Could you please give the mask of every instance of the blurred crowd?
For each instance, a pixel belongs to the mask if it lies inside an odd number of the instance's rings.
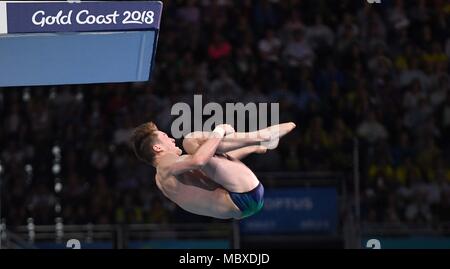
[[[449,33],[450,3],[444,0],[387,1],[380,5],[369,5],[365,1],[325,0],[310,1],[292,0],[229,1],[225,0],[188,0],[184,1],[165,1],[159,41],[151,83],[136,83],[0,89],[0,161],[2,184],[2,216],[9,225],[23,225],[32,217],[35,224],[53,224],[55,216],[61,216],[65,224],[108,223],[160,223],[196,221],[202,218],[185,213],[161,195],[153,182],[153,169],[137,161],[130,151],[128,140],[134,126],[149,120],[155,121],[162,130],[170,131],[172,104],[179,102],[193,103],[193,94],[201,94],[204,102],[254,102],[259,103],[276,102],[280,103],[280,121],[295,121],[298,127],[293,135],[287,136],[278,149],[263,156],[251,156],[245,161],[256,171],[343,171],[351,175],[356,140],[360,155],[363,219],[370,222],[384,222],[401,225],[405,223],[431,225],[450,221],[450,104],[449,71],[450,43]],[[61,157],[56,156],[55,147],[61,151]]]

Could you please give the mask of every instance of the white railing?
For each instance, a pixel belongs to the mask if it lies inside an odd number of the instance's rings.
[[[394,223],[396,224],[388,223],[363,223],[362,228],[362,233],[365,234],[388,235],[431,235],[435,236],[446,235],[450,235],[450,221],[445,223],[440,223],[437,225],[423,225],[404,223]]]
[[[212,239],[228,240],[233,248],[240,248],[236,241],[236,226],[231,223],[213,223],[211,224],[200,223],[196,224],[138,224],[116,225],[95,225],[91,224],[85,225],[64,225],[60,226],[54,225],[34,225],[31,231],[29,226],[15,226],[13,231],[6,231],[6,237],[14,236],[30,246],[36,242],[52,242],[61,243],[74,238],[86,242],[99,242],[104,241],[113,242],[115,248],[124,248],[129,241],[138,240],[149,240],[172,239],[176,240],[191,239]]]

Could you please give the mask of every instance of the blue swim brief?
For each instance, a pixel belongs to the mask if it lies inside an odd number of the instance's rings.
[[[244,218],[252,215],[256,213],[262,209],[264,202],[264,187],[260,182],[257,187],[252,190],[248,192],[242,193],[229,192],[230,196],[232,200],[242,213]]]

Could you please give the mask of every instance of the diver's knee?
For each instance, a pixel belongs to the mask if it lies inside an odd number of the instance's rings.
[[[199,147],[207,137],[205,137],[205,133],[200,131],[196,131],[190,133],[186,135],[185,136],[182,143],[183,145],[184,150],[189,154],[193,154],[196,152]]]
[[[199,131],[196,131],[189,133],[183,137],[186,139],[201,139],[205,138],[204,136],[204,132]]]
[[[197,150],[199,146],[199,145],[197,140],[192,138],[185,138],[182,143],[184,150],[189,154],[194,154]]]

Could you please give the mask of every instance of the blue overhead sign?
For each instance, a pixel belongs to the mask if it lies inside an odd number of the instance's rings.
[[[55,85],[100,83],[111,83],[148,81],[151,77],[157,47],[163,3],[156,1],[96,1],[73,3],[63,1],[53,2],[9,2],[0,2],[0,77],[0,87],[20,86]]]
[[[140,30],[159,29],[160,25],[162,9],[162,2],[148,1],[130,1],[128,2],[83,2],[79,3],[57,2],[35,2],[21,3],[7,2],[0,4],[0,16],[7,19],[0,20],[1,28],[0,33],[6,34],[21,33],[41,33],[64,32],[88,32],[111,31]]]

